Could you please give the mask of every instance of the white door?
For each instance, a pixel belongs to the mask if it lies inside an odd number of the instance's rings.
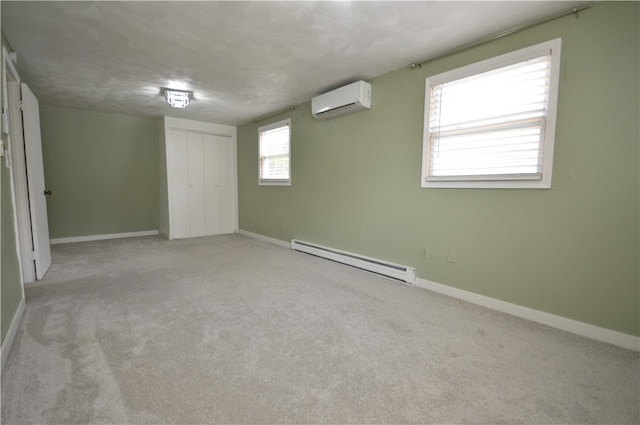
[[[235,229],[235,204],[234,200],[235,180],[235,158],[233,144],[230,137],[222,136],[217,136],[218,142],[218,179],[219,213],[219,228],[218,233],[225,234],[234,233]]]
[[[194,237],[207,235],[206,229],[207,213],[205,201],[206,194],[205,173],[205,163],[203,141],[203,135],[196,133],[187,133],[188,180],[189,212],[190,236]]]
[[[223,233],[221,230],[220,215],[220,210],[224,208],[221,203],[220,194],[219,161],[219,143],[216,136],[212,135],[203,135],[203,151],[205,178],[205,190],[206,234],[211,235]]]
[[[167,135],[168,187],[171,194],[170,216],[170,236],[173,238],[184,238],[190,236],[189,201],[189,193],[188,189],[189,181],[189,167],[187,151],[187,134],[183,131],[170,131]]]
[[[44,175],[39,113],[39,104],[37,99],[25,83],[21,83],[21,91],[23,114],[24,137],[30,213],[34,248],[34,255],[36,271],[36,277],[39,281],[45,275],[51,264],[50,244],[45,193]]]
[[[184,131],[172,130],[167,138],[167,150],[169,169],[169,188],[171,192],[170,219],[170,232],[173,238],[193,237],[234,232],[234,206],[233,145],[230,137]]]

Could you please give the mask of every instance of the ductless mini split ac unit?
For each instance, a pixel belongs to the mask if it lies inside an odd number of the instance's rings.
[[[358,81],[353,83],[328,92],[313,98],[311,103],[312,107],[312,115],[318,119],[328,119],[362,110],[371,108],[371,84],[364,81]]]

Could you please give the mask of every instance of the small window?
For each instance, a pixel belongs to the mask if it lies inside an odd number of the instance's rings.
[[[459,188],[550,188],[552,169],[561,39],[551,41],[427,78],[425,97],[425,117],[421,187],[428,188],[442,187]]]
[[[288,119],[265,126],[259,128],[259,185],[291,185],[290,154],[291,124],[291,120]]]

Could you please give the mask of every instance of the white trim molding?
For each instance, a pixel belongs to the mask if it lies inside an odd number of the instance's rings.
[[[290,242],[280,240],[259,234],[240,229],[238,229],[237,232],[238,234],[252,238],[261,240],[270,243],[289,249],[291,249],[291,245]]]
[[[160,234],[158,230],[152,230],[150,231],[143,231],[123,233],[104,234],[98,235],[92,235],[75,237],[59,238],[51,239],[50,242],[52,244],[61,244],[92,241],[125,238],[147,236],[152,236]]]
[[[423,279],[417,277],[415,286],[424,289],[455,298],[518,317],[596,340],[640,352],[640,337],[635,336],[592,325],[519,305],[503,301]]]
[[[23,316],[26,306],[25,298],[23,297],[20,302],[11,322],[10,326],[1,345],[0,349],[1,353],[0,355],[1,359],[1,369],[3,369],[9,354],[15,338],[17,331],[19,325]]]

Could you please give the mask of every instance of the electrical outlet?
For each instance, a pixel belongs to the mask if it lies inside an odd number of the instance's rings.
[[[448,251],[447,261],[450,263],[456,263],[457,261],[457,250],[454,248],[450,248]]]
[[[421,258],[426,259],[429,257],[429,247],[422,247],[421,250]]]

